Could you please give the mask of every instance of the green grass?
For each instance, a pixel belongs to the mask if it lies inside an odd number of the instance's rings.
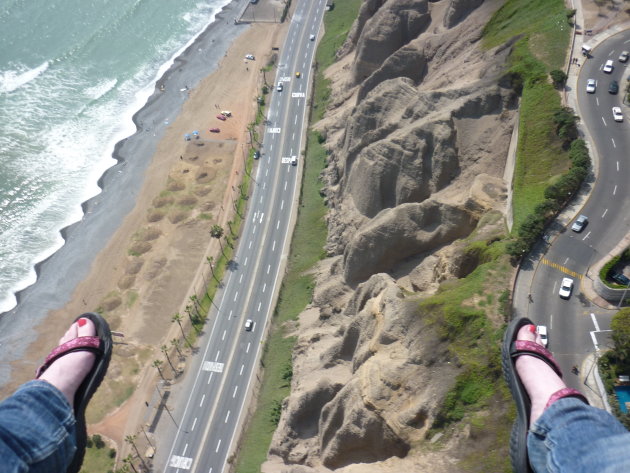
[[[83,464],[80,470],[80,473],[103,473],[114,470],[114,458],[110,457],[110,447],[106,446],[102,448],[97,448],[94,446],[86,448],[86,451]]]
[[[539,203],[543,201],[545,188],[569,169],[570,165],[568,154],[562,147],[561,141],[555,134],[552,116],[561,106],[560,97],[549,81],[548,71],[555,69],[563,69],[570,38],[570,28],[562,0],[509,0],[496,13],[484,29],[483,46],[489,48],[503,44],[512,38],[521,36],[514,45],[509,64],[509,72],[521,77],[523,84],[520,113],[519,132],[514,181],[513,203],[514,229],[518,229],[520,225]]]

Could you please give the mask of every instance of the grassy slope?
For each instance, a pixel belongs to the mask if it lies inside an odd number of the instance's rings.
[[[236,461],[236,469],[239,473],[260,471],[260,466],[265,460],[278,417],[280,403],[290,392],[291,356],[295,339],[286,335],[285,322],[294,320],[311,300],[313,287],[312,276],[303,274],[324,256],[323,248],[327,234],[324,218],[326,210],[319,192],[322,184],[318,176],[325,166],[326,150],[318,143],[317,134],[311,131],[308,135],[299,211],[292,241],[289,262],[263,356],[264,374],[255,412],[249,422]],[[361,4],[361,0],[336,2],[334,11],[326,13],[324,20],[326,33],[319,43],[316,57],[319,72],[326,67],[334,61],[334,53],[344,41]],[[327,81],[318,72],[315,78],[313,106],[313,121],[319,120],[324,112],[329,93]]]
[[[521,104],[518,148],[514,180],[513,208],[514,212],[515,229],[543,198],[544,188],[570,167],[569,157],[553,133],[554,126],[551,120],[554,111],[560,107],[560,96],[548,81],[548,71],[563,68],[570,37],[570,28],[562,0],[509,0],[493,17],[484,30],[484,46],[490,49],[520,35],[521,39],[516,43],[511,59],[510,70],[521,74],[525,80]]]

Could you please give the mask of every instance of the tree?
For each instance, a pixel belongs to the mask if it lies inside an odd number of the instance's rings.
[[[214,258],[212,257],[207,257],[207,263],[209,264],[211,271],[211,273],[216,282],[219,284],[220,282],[217,278],[214,271]]]
[[[562,87],[566,83],[567,77],[566,73],[560,70],[551,70],[550,75],[552,79],[554,87],[558,89]]]
[[[174,373],[176,373],[177,370],[176,370],[171,361],[168,352],[168,347],[165,345],[161,345],[161,350],[165,356],[170,366]]]
[[[223,256],[225,256],[221,240],[224,234],[224,230],[220,225],[216,224],[214,225],[213,225],[210,231],[211,236],[219,241],[220,246]]]
[[[614,315],[611,322],[612,338],[615,348],[615,353],[620,361],[630,361],[630,308],[623,308]]]
[[[192,348],[191,344],[190,343],[186,337],[181,321],[183,320],[180,314],[176,313],[172,318],[172,322],[178,324],[182,333],[182,335],[184,339],[190,348]]]
[[[171,346],[173,346],[176,350],[180,358],[183,358],[183,355],[180,349],[180,341],[177,339],[175,338],[170,341]]]
[[[163,363],[163,361],[157,359],[153,361],[152,365],[157,369],[160,376],[164,381],[165,379],[161,370],[161,366]]]

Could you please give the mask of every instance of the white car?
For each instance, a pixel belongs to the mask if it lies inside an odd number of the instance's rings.
[[[281,92],[283,89],[283,84],[282,82],[278,82],[277,89],[278,92]]]
[[[251,60],[255,60],[255,56],[252,54],[246,54],[245,57],[245,59]]]
[[[564,299],[569,299],[570,296],[572,291],[574,282],[573,279],[564,277],[562,280],[559,291],[559,296]]]
[[[589,93],[595,93],[596,91],[596,80],[594,79],[588,79],[587,81],[586,88],[586,92]]]
[[[603,71],[606,73],[612,73],[612,72],[614,68],[613,60],[607,60],[604,66],[603,67]]]
[[[247,331],[251,331],[253,328],[253,322],[251,319],[247,319],[245,323],[245,330]]]
[[[548,334],[547,327],[543,325],[538,325],[537,328],[537,332],[541,339],[541,341],[546,348],[548,345]]]
[[[622,52],[619,57],[619,61],[623,63],[627,62],[630,55],[630,53],[627,51],[622,51]]]
[[[309,36],[310,41],[314,41],[315,39],[315,34],[310,34],[310,38]]]
[[[292,166],[297,166],[297,156],[292,156],[290,161]]]
[[[622,122],[623,120],[623,115],[620,107],[612,107],[612,111],[614,120],[617,122]]]
[[[579,216],[574,222],[571,227],[571,230],[577,233],[581,232],[587,224],[588,220],[587,216],[583,215],[579,215]]]

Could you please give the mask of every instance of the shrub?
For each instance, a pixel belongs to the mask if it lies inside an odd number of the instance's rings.
[[[567,79],[567,75],[562,71],[557,69],[550,71],[550,75],[552,79],[554,87],[557,88],[561,88],[565,84]]]
[[[563,107],[556,111],[553,116],[553,120],[556,125],[556,133],[564,142],[566,146],[578,137],[577,124],[578,117],[574,114],[572,109],[568,107]]]
[[[92,436],[92,440],[94,444],[94,446],[98,449],[100,449],[104,447],[105,446],[105,442],[103,441],[101,436],[99,434],[95,434]]]

